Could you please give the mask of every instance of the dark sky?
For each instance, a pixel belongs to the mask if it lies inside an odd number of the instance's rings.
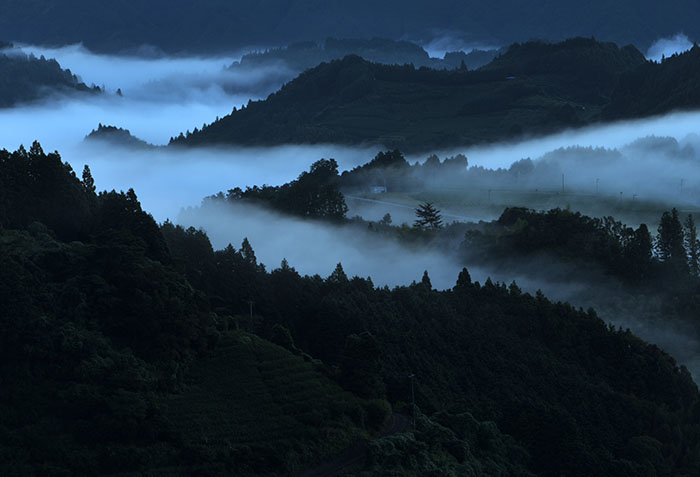
[[[36,43],[62,44],[82,41],[90,48],[101,51],[119,51],[150,44],[168,52],[229,50],[247,46],[277,45],[304,39],[320,40],[329,36],[351,38],[376,36],[428,40],[449,32],[469,40],[501,45],[535,38],[558,39],[575,36],[590,36],[623,44],[632,43],[644,50],[657,38],[685,32],[692,40],[700,36],[700,10],[692,0],[677,0],[664,5],[656,0],[558,0],[430,0],[349,0],[202,0],[195,2],[188,0],[79,0],[0,0],[0,31],[5,39]]]

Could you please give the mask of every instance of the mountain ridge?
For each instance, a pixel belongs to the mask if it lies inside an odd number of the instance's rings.
[[[566,127],[582,126],[599,120],[621,74],[647,63],[645,57],[632,46],[620,48],[616,44],[599,42],[593,39],[577,38],[554,44],[539,42],[513,45],[490,63],[475,71],[416,68],[411,65],[379,65],[353,55],[321,65],[306,71],[263,100],[249,102],[247,106],[191,134],[172,139],[171,144],[182,145],[218,144],[263,145],[298,143],[382,144],[408,151],[420,151],[449,146],[481,143],[534,134],[542,134]]]

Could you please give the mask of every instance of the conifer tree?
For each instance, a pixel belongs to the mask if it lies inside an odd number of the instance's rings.
[[[257,259],[255,255],[254,251],[250,243],[246,236],[241,243],[240,253],[243,259],[248,263],[255,265],[257,264]]]
[[[415,213],[418,218],[414,221],[414,226],[420,228],[427,228],[436,229],[441,227],[442,223],[442,219],[439,210],[434,207],[430,202],[425,202],[415,209]]]
[[[425,270],[421,280],[422,285],[424,285],[428,290],[432,290],[432,285],[427,270]]]
[[[687,264],[686,253],[684,245],[684,238],[683,227],[679,218],[677,209],[673,208],[671,212],[664,212],[658,229],[657,246],[657,250],[659,257],[662,261],[672,265],[680,271],[687,268]]]
[[[336,267],[332,273],[328,278],[328,283],[339,284],[344,284],[348,282],[347,274],[345,273],[341,263],[338,263]]]
[[[96,189],[94,182],[89,166],[85,164],[82,174],[82,184],[85,191],[89,193],[95,193]]]

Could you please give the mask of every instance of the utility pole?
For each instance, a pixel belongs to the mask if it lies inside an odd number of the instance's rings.
[[[412,418],[413,428],[415,432],[416,426],[416,407],[415,402],[414,385],[414,381],[415,375],[416,374],[412,373],[408,376],[410,378],[411,384],[412,409]]]
[[[250,317],[250,332],[253,332],[253,309],[254,301],[252,300],[247,300],[248,305],[249,303]]]
[[[596,178],[596,195],[600,194],[599,193],[599,178]]]

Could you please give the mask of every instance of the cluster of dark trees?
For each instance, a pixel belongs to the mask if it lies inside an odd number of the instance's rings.
[[[0,45],[0,107],[10,107],[18,103],[32,101],[44,98],[53,93],[90,92],[100,92],[100,88],[95,86],[89,87],[83,83],[69,70],[64,70],[55,59],[37,58],[32,55],[28,56],[12,48],[11,44]]]
[[[646,63],[645,56],[632,46],[621,48],[612,43],[602,43],[590,38],[575,38],[559,43],[531,42],[512,45],[490,63],[476,70],[438,70],[422,67],[375,64],[354,55],[320,65],[303,73],[264,100],[252,102],[196,132],[173,140],[174,144],[194,145],[216,143],[263,144],[332,142],[339,143],[377,143],[408,150],[426,150],[453,145],[495,141],[523,134],[540,134],[567,127],[584,125],[600,120],[621,75]]]
[[[584,4],[571,0],[553,3],[543,0],[520,1],[512,0],[495,0],[486,4],[476,0],[467,0],[456,3],[448,0],[412,0],[408,1],[388,0],[380,4],[365,0],[350,3],[338,1],[323,4],[310,0],[272,0],[264,2],[241,0],[234,3],[223,0],[206,0],[194,5],[183,0],[155,0],[147,5],[134,0],[113,1],[107,11],[99,4],[66,3],[55,0],[3,0],[0,5],[4,14],[0,20],[0,29],[7,37],[19,41],[43,44],[72,44],[82,42],[91,49],[112,52],[152,45],[167,52],[213,52],[230,51],[253,45],[287,44],[296,41],[325,38],[331,35],[344,37],[369,38],[376,36],[430,39],[442,36],[471,43],[505,44],[532,38],[558,40],[574,35],[591,36],[624,44],[632,43],[645,50],[654,40],[684,32],[692,38],[700,37],[700,17],[692,0],[680,0],[663,7],[652,0],[620,0],[613,7],[605,0],[595,0]]]
[[[676,208],[662,214],[655,239],[644,223],[636,229],[626,226],[612,217],[593,218],[565,209],[555,209],[545,212],[538,212],[523,208],[507,208],[499,219],[483,230],[469,231],[465,245],[466,252],[473,246],[482,251],[487,250],[489,255],[503,255],[514,252],[523,255],[544,252],[583,264],[594,263],[604,268],[608,273],[640,286],[655,288],[666,281],[666,287],[675,288],[682,284],[697,287],[700,278],[698,261],[700,245],[693,216],[689,214],[682,220]]]
[[[281,186],[257,186],[249,187],[244,190],[237,188],[231,189],[225,194],[221,192],[206,199],[216,202],[227,202],[233,204],[237,202],[261,205],[281,212],[303,217],[321,219],[339,220],[344,218],[348,209],[344,197],[339,188],[338,165],[334,159],[322,159],[312,164],[308,172],[304,172],[295,180]]]
[[[468,160],[464,155],[460,154],[440,160],[436,155],[432,154],[421,164],[409,164],[400,150],[380,151],[372,160],[367,163],[343,172],[340,178],[340,184],[343,191],[352,192],[366,191],[373,186],[383,186],[388,191],[410,191],[420,189],[427,185],[439,183],[441,186],[462,185],[467,176],[468,166]]]
[[[660,329],[670,327],[682,328],[692,342],[700,336],[700,277],[698,273],[698,251],[700,247],[693,216],[680,217],[676,209],[663,213],[658,228],[654,236],[643,223],[635,230],[610,217],[592,218],[568,210],[556,209],[544,213],[520,208],[505,209],[498,221],[469,228],[461,248],[464,258],[473,264],[487,264],[491,267],[522,271],[523,263],[531,269],[523,274],[536,279],[551,280],[551,274],[557,275],[559,280],[590,284],[592,295],[586,295],[585,301],[592,303],[609,317],[632,318],[642,326],[650,326]],[[687,353],[693,355],[692,344]]]

